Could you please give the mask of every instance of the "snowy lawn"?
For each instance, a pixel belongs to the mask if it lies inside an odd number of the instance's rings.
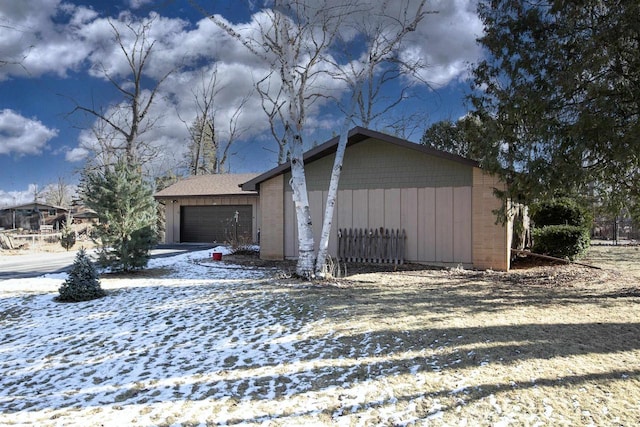
[[[573,267],[538,268],[509,274],[466,271],[411,270],[353,275],[332,285],[315,286],[279,277],[275,270],[210,261],[205,251],[152,261],[149,271],[128,277],[108,276],[101,278],[108,297],[84,303],[57,303],[53,299],[64,276],[0,281],[0,425],[76,426],[235,425],[632,425],[640,424],[640,294],[635,276]]]

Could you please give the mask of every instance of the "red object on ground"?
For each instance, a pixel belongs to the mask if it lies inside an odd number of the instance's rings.
[[[212,255],[213,260],[219,261],[222,260],[222,253],[220,252],[213,252]]]

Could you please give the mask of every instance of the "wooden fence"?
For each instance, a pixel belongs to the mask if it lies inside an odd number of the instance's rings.
[[[404,263],[406,235],[405,230],[381,229],[338,229],[338,261],[355,262],[386,263],[400,264]]]

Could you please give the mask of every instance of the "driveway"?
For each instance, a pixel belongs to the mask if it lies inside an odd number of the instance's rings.
[[[70,268],[76,255],[77,251],[70,251],[66,252],[29,252],[23,255],[4,256],[0,257],[0,280],[9,279],[35,277],[50,273],[56,273],[65,271]],[[158,258],[176,255],[183,253],[210,249],[216,246],[211,244],[161,244],[151,251],[151,258]],[[92,249],[89,253],[93,253]]]

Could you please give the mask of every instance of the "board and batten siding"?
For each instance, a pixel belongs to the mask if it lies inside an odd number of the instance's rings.
[[[509,270],[509,236],[504,226],[497,224],[494,212],[502,203],[495,197],[494,188],[500,188],[499,181],[475,166],[435,156],[416,150],[371,139],[348,147],[345,154],[329,247],[330,255],[335,256],[337,252],[337,229],[360,229],[383,228],[404,229],[407,233],[406,260],[441,265],[457,265]],[[291,173],[284,173],[260,183],[263,228],[260,257],[273,259],[298,258],[297,228],[292,193],[288,185]],[[335,155],[329,155],[306,165],[306,173],[314,235],[317,245],[320,236],[330,172]]]
[[[181,206],[200,206],[223,205],[251,205],[253,213],[252,218],[252,226],[253,240],[257,241],[257,233],[259,229],[260,208],[259,197],[255,196],[216,196],[212,197],[177,197],[166,199],[165,204],[166,226],[165,243],[178,243],[181,241],[180,232],[180,216]]]
[[[405,230],[407,234],[406,251],[405,257],[409,261],[447,264],[458,263],[470,266],[472,262],[471,227],[471,187],[443,187],[438,189],[429,188],[340,190],[334,214],[334,224],[329,244],[329,251],[332,256],[337,255],[337,230],[343,228],[368,229],[384,228]],[[285,258],[297,258],[297,230],[291,191],[285,193]],[[311,191],[309,195],[314,234],[317,245],[320,235],[326,198],[326,191]]]
[[[405,230],[407,234],[406,257],[408,261],[425,262],[439,264],[455,264],[472,265],[471,212],[473,175],[471,166],[372,139],[349,147],[345,153],[329,248],[330,255],[336,256],[337,250],[337,231],[342,228],[367,229],[385,228]],[[330,172],[335,156],[330,155],[306,165],[307,184],[315,239],[317,244],[320,236]],[[291,189],[285,188],[284,211],[284,257],[297,258],[297,231]],[[288,172],[284,178],[285,183],[291,178]]]

